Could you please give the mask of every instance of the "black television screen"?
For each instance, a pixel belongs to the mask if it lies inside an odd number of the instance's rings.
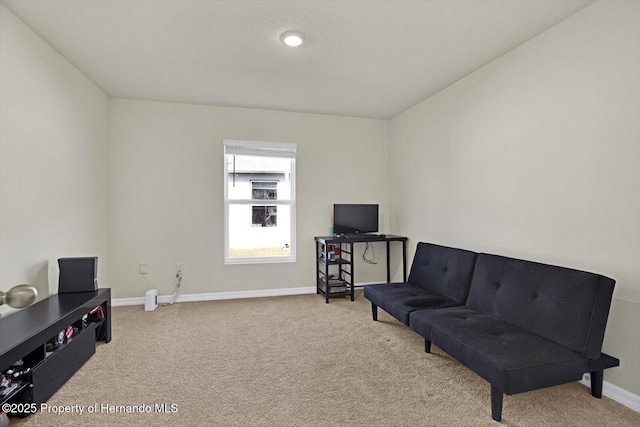
[[[334,204],[334,233],[339,234],[378,232],[378,204]]]

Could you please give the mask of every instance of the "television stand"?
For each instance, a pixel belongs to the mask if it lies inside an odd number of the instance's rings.
[[[22,381],[17,388],[8,394],[0,397],[0,403],[4,407],[17,409],[8,414],[24,416],[34,412],[60,388],[95,352],[96,340],[111,342],[111,297],[109,287],[95,291],[55,294],[0,320],[0,372],[4,372],[21,359],[23,368],[29,368],[29,372],[22,377]],[[52,351],[47,351],[47,342],[71,325],[77,330],[73,337]],[[98,306],[101,306],[102,317],[89,316],[85,323],[82,318]]]
[[[355,285],[353,250],[354,244],[359,243],[386,242],[386,275],[387,283],[391,281],[390,264],[390,242],[402,242],[403,257],[402,261],[403,273],[403,281],[407,280],[406,253],[406,247],[407,237],[402,236],[378,234],[351,234],[336,236],[315,236],[316,252],[316,282],[317,294],[323,295],[327,304],[331,297],[348,296],[354,301],[354,291],[356,287],[362,287]],[[330,247],[338,248],[338,254],[331,255]]]

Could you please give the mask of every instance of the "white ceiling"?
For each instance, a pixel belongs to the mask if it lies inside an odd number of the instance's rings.
[[[393,117],[589,5],[593,0],[237,0],[0,0],[13,12],[111,97],[214,105],[251,107],[385,119]],[[281,32],[293,29],[302,31],[308,40],[301,48],[288,48],[278,40]]]

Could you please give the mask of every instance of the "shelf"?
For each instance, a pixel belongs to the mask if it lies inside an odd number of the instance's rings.
[[[330,285],[329,296],[339,296],[350,295],[351,293],[349,284],[345,284],[339,285],[341,284],[335,285]],[[327,295],[326,285],[322,283],[318,283],[318,289],[323,295]]]
[[[327,264],[327,262],[324,258],[318,258],[318,262],[323,265],[328,265],[326,264],[332,265],[347,264],[350,262],[348,260],[341,258],[337,258],[333,260],[329,260]]]
[[[69,345],[71,345],[75,338],[85,331],[87,328],[84,329],[79,331],[74,335],[73,336],[57,346],[53,351],[46,351],[45,349],[45,357],[39,362],[33,366],[34,368],[45,362],[47,358],[51,357],[53,355],[62,350]]]
[[[350,296],[353,302],[354,294],[352,280],[346,280],[342,273],[347,267],[350,271],[353,267],[353,262],[351,258],[350,253],[344,250],[344,246],[351,246],[346,244],[334,245],[336,247],[331,249],[331,245],[322,244],[316,239],[316,274],[317,278],[316,283],[317,289],[317,293],[322,295],[328,304],[330,298],[335,297]],[[332,255],[336,256],[333,260],[328,258]],[[349,255],[346,259],[343,254]],[[351,277],[351,272],[348,276]]]
[[[0,396],[0,405],[5,403],[9,401],[15,397],[19,394],[29,386],[29,382],[21,382],[21,384],[15,389],[6,395],[2,396]]]
[[[347,280],[341,279],[331,278],[329,281],[329,285],[333,287],[338,286],[345,286],[350,284],[346,281]],[[318,279],[318,284],[323,286],[327,284],[326,280],[323,278]]]

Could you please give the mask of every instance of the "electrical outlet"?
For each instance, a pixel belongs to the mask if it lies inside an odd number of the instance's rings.
[[[176,263],[175,268],[176,275],[182,275],[184,271],[184,267],[182,263]]]
[[[144,275],[148,274],[149,270],[148,269],[148,263],[144,262],[140,262],[142,263],[139,263],[139,274]]]

